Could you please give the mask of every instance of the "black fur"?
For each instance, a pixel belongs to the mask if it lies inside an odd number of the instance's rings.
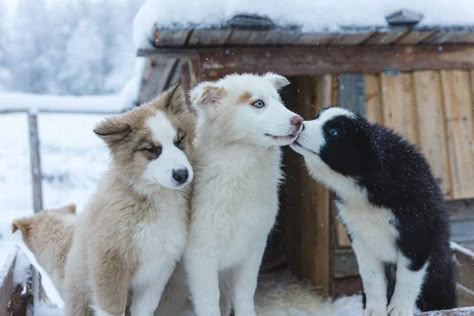
[[[354,117],[338,116],[326,122],[323,127],[326,143],[321,149],[319,155],[324,162],[337,172],[356,179],[358,184],[367,189],[369,203],[392,210],[397,221],[396,226],[399,232],[398,246],[400,250],[411,262],[411,270],[419,270],[429,259],[430,263],[417,305],[423,311],[454,308],[456,304],[455,287],[455,266],[451,256],[449,241],[450,236],[448,218],[442,194],[424,157],[402,137],[391,130],[376,124],[372,124],[360,116]],[[389,286],[387,294],[389,298],[393,292],[394,273],[387,273]]]

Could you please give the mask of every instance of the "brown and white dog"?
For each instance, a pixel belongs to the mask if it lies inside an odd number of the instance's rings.
[[[109,118],[97,125],[94,132],[105,141],[111,152],[111,164],[86,208],[79,216],[70,252],[66,262],[65,292],[66,315],[75,316],[88,315],[91,309],[97,315],[123,315],[129,301],[131,316],[152,315],[159,303],[162,292],[176,264],[183,252],[187,237],[187,226],[190,186],[185,186],[194,178],[190,161],[195,131],[195,117],[185,103],[183,90],[179,86],[164,93],[157,99],[116,117]]]
[[[60,208],[44,210],[34,215],[17,219],[12,222],[12,232],[21,231],[23,241],[30,251],[34,254],[39,265],[44,268],[46,272],[51,278],[54,285],[61,295],[63,295],[64,267],[65,263],[72,241],[76,219],[76,206],[72,204]]]

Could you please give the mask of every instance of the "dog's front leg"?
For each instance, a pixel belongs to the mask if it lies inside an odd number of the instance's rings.
[[[262,258],[265,246],[265,242],[261,247],[254,249],[252,254],[248,257],[237,267],[233,270],[233,303],[235,316],[254,316],[256,315],[254,303],[254,296],[257,284],[258,273]]]
[[[356,255],[360,275],[361,275],[363,286],[366,298],[366,303],[364,309],[364,316],[386,316],[387,299],[386,288],[386,280],[383,262],[375,257],[365,246],[355,239],[352,241],[352,246]]]
[[[428,261],[420,268],[416,270],[410,268],[410,260],[406,258],[403,254],[399,253],[399,257],[397,263],[396,281],[394,293],[392,296],[389,306],[387,307],[387,311],[390,316],[410,316],[414,315],[416,301],[420,293],[428,264]]]
[[[190,250],[185,252],[185,256],[184,259],[186,272],[188,277],[188,281],[195,312],[197,316],[220,316],[219,299],[220,299],[218,279],[218,270],[216,258],[214,254],[198,251],[196,248],[196,251]]]
[[[100,315],[119,316],[124,315],[126,307],[127,301],[129,281],[129,275],[128,264],[120,254],[119,250],[109,250],[108,252],[103,251],[99,252],[97,251],[91,259],[89,269],[89,274],[91,277],[92,288],[93,292],[94,308],[96,315]],[[114,254],[115,251],[118,253]]]
[[[172,260],[160,260],[161,262],[154,261],[153,263],[145,263],[133,278],[132,285],[132,294],[130,310],[132,316],[152,316],[159,305],[161,297],[167,282],[170,278],[176,263]]]

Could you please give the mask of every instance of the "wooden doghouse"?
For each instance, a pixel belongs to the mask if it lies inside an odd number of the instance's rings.
[[[349,29],[340,33],[306,33],[295,27],[279,27],[267,22],[266,27],[239,26],[239,17],[231,20],[227,26],[213,29],[155,29],[151,35],[153,48],[139,50],[138,55],[147,59],[140,92],[140,102],[147,101],[178,80],[188,89],[201,80],[214,80],[226,74],[237,72],[263,73],[269,71],[287,76],[292,83],[282,94],[287,106],[307,119],[311,118],[319,107],[337,104],[362,113],[370,120],[391,127],[416,144],[429,160],[445,196],[452,215],[453,238],[468,247],[474,248],[474,113],[474,32],[472,28],[418,28],[411,26],[397,26],[384,28]],[[287,264],[300,278],[308,280],[325,295],[333,295],[350,290],[344,281],[357,275],[357,267],[342,225],[338,223],[329,192],[309,178],[300,157],[285,148],[284,168],[287,178],[281,189],[281,210],[275,230],[270,237],[265,263],[267,267]],[[256,25],[263,19],[256,17],[245,17],[256,19]]]

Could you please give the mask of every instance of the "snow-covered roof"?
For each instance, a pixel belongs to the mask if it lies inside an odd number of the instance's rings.
[[[283,0],[279,1],[269,0],[201,0],[197,1],[177,0],[147,0],[140,9],[134,21],[134,36],[137,47],[143,47],[147,45],[153,28],[158,27],[164,29],[201,28],[222,27],[234,16],[240,14],[254,14],[267,17],[280,26],[291,25],[298,27],[304,32],[339,32],[352,28],[375,28],[387,26],[386,16],[396,11],[405,9],[420,13],[423,17],[417,26],[421,28],[474,25],[474,1],[466,0],[342,0]]]

